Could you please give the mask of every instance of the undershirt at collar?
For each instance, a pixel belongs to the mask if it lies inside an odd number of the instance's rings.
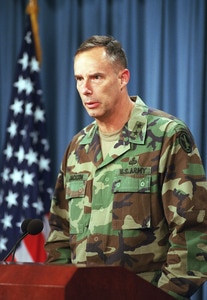
[[[101,144],[103,158],[104,160],[110,150],[115,144],[118,140],[122,129],[112,133],[102,133],[99,129],[99,132]]]
[[[104,133],[99,130],[99,131],[101,146],[103,158],[104,160],[110,150],[115,144],[119,139],[120,134],[122,130],[122,128],[112,133]],[[130,117],[135,109],[135,107],[134,105],[130,114],[129,119],[130,121]]]

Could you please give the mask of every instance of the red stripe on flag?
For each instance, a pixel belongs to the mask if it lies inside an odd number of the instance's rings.
[[[46,253],[44,249],[45,238],[44,237],[43,233],[41,233],[37,235],[29,235],[25,238],[23,242],[34,262],[45,262],[46,258]]]

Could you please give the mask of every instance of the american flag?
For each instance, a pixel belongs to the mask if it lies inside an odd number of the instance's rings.
[[[23,241],[16,252],[15,260],[23,262],[29,261],[34,262],[41,262],[45,260],[46,256],[43,245],[48,231],[47,215],[50,207],[51,189],[51,165],[49,149],[49,145],[46,133],[46,119],[44,106],[42,100],[42,92],[40,82],[40,73],[39,64],[36,57],[32,30],[29,15],[28,17],[20,54],[17,60],[17,64],[16,75],[13,83],[11,100],[8,117],[5,141],[5,145],[3,150],[0,174],[0,260],[2,260],[13,246],[15,242],[21,234],[21,225],[22,221],[29,218],[42,219],[45,225],[42,233],[35,236],[28,235]]]

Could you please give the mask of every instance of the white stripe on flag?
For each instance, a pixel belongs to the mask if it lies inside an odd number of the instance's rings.
[[[20,246],[18,248],[15,254],[15,260],[18,262],[33,262],[33,260],[26,246],[25,245],[24,241],[22,241]]]

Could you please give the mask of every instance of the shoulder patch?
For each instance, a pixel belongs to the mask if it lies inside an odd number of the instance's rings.
[[[187,153],[191,153],[192,151],[192,143],[193,145],[192,140],[190,134],[185,131],[182,131],[179,136],[179,142],[183,150]]]

